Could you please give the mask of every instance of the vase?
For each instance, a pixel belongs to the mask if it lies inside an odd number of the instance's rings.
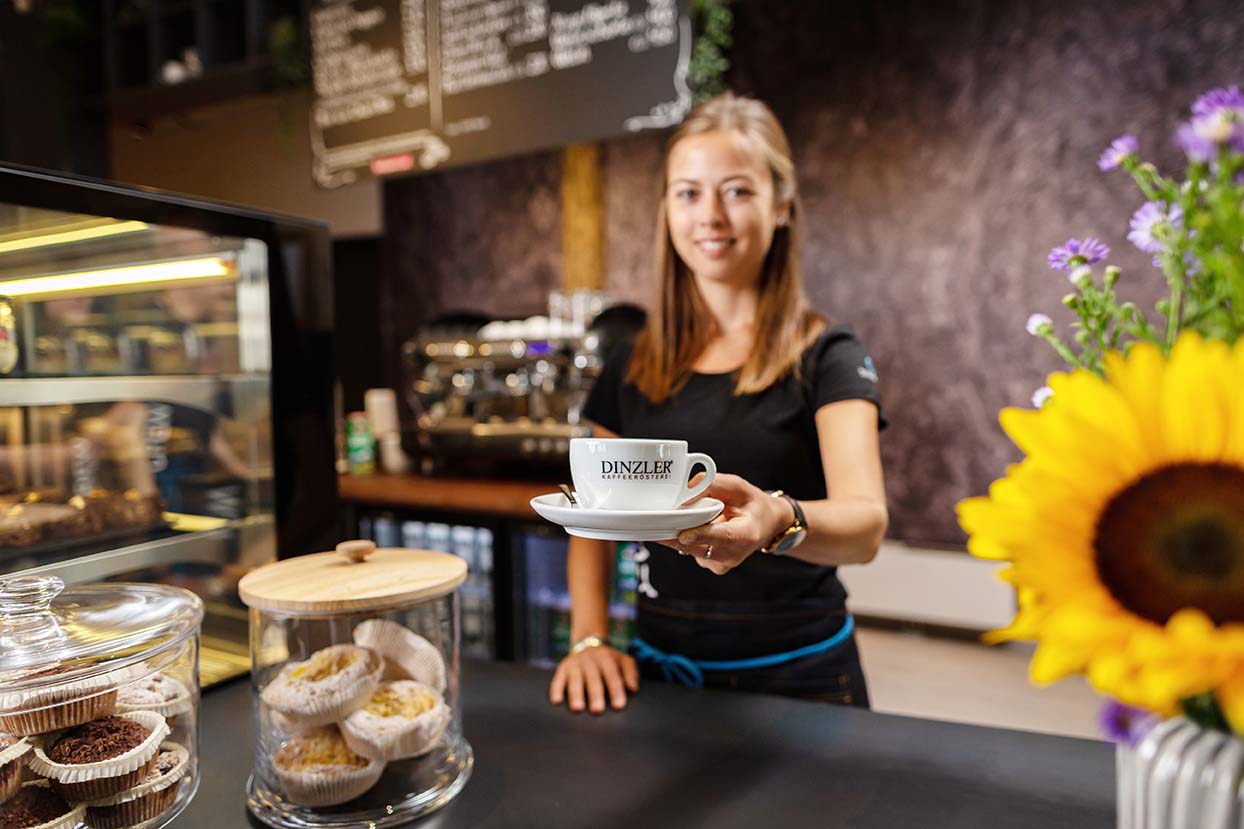
[[[1201,728],[1184,718],[1172,718],[1157,724],[1134,746],[1118,745],[1116,761],[1118,829],[1244,829],[1244,741],[1230,734]]]

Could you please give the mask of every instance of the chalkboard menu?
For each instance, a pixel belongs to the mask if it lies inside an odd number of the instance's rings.
[[[692,41],[685,0],[603,0],[587,3],[570,0],[312,0],[310,17],[314,94],[310,125],[316,182],[332,188],[364,176],[416,172],[676,124],[690,108],[691,96],[686,80]]]

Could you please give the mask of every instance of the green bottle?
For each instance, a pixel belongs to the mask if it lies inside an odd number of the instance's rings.
[[[348,416],[346,426],[346,451],[348,472],[352,475],[369,475],[375,473],[375,442],[371,433],[369,422],[365,412],[353,412]]]

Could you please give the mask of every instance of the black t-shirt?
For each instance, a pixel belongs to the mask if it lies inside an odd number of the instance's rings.
[[[763,490],[782,489],[797,500],[825,499],[826,488],[814,415],[825,404],[851,399],[865,399],[877,405],[879,429],[887,424],[880,407],[876,371],[860,340],[848,325],[832,325],[804,351],[799,379],[792,373],[760,393],[734,396],[737,373],[694,373],[683,388],[662,404],[651,404],[634,385],[624,381],[632,349],[625,345],[609,355],[583,409],[584,417],[623,437],[687,440],[689,451],[707,453],[716,461],[718,472],[736,474]],[[667,547],[648,542],[648,599],[779,602],[818,597],[844,602],[846,593],[836,576],[836,568],[811,564],[792,557],[753,555],[725,576],[717,576]]]

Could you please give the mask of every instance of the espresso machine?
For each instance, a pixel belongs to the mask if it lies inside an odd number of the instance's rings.
[[[492,321],[480,326],[430,325],[402,346],[406,399],[418,425],[415,439],[422,471],[429,474],[444,470],[496,472],[499,466],[536,473],[565,465],[571,438],[591,435],[591,428],[580,416],[592,383],[597,379],[605,356],[621,339],[633,336],[643,326],[644,310],[596,294],[571,298],[577,310],[570,318],[555,315]]]

